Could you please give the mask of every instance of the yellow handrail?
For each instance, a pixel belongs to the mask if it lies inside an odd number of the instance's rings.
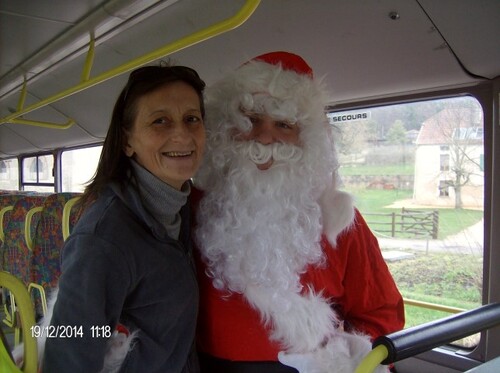
[[[31,236],[31,226],[32,218],[36,213],[40,213],[43,209],[42,205],[37,207],[30,209],[26,215],[24,229],[25,227],[25,239],[27,246],[30,251],[33,251],[33,240]]]
[[[466,311],[466,309],[454,307],[446,306],[438,304],[426,302],[410,299],[404,298],[403,300],[405,305],[415,306],[417,307],[435,310],[454,314]]]
[[[35,324],[34,312],[29,294],[24,284],[14,276],[4,271],[0,271],[0,286],[7,288],[13,293],[19,312],[23,334],[24,351],[23,366],[22,371],[26,373],[36,373],[38,361],[37,356],[37,343],[32,334],[32,328]]]
[[[65,242],[70,233],[70,223],[71,211],[76,202],[81,198],[78,196],[72,198],[66,202],[63,209],[62,222],[62,229],[63,239]]]
[[[18,117],[10,120],[11,123],[28,125],[37,126],[48,128],[63,129],[67,129],[75,123],[74,120],[70,119],[64,124],[58,124],[51,122],[40,121],[30,120]],[[20,96],[17,107],[17,111],[19,112],[23,110],[24,105],[27,94],[27,82],[25,77],[23,83]]]
[[[47,128],[58,129],[67,129],[71,127],[75,122],[73,119],[69,119],[66,123],[59,124],[51,122],[32,120],[30,120],[22,118],[14,118],[16,119],[12,119],[8,122],[16,124],[22,124],[35,126]]]
[[[383,361],[387,358],[389,353],[387,347],[383,345],[378,345],[368,353],[365,357],[357,367],[354,373],[372,373],[381,363]]]
[[[18,111],[10,115],[0,119],[0,124],[17,122],[23,124],[40,125],[44,127],[67,129],[67,124],[62,126],[54,123],[49,126],[45,122],[31,121],[23,119],[16,119],[21,116],[84,90],[143,65],[147,64],[173,53],[238,27],[246,21],[253,13],[262,0],[247,0],[242,7],[234,16],[187,36],[164,46],[154,51],[144,55],[103,73],[93,78],[87,79],[70,88],[23,109],[18,108]],[[85,68],[84,78],[88,75],[89,67],[86,65],[93,59],[88,56]],[[89,53],[93,53],[93,48],[90,44]]]
[[[14,206],[6,206],[0,210],[0,242],[3,242],[5,239],[5,233],[3,229],[3,224],[5,214],[9,211],[12,211]]]
[[[28,292],[32,298],[31,299],[35,300],[35,291],[33,290],[38,290],[42,307],[43,316],[45,316],[46,315],[48,310],[46,294],[43,286],[39,284],[32,282],[28,284]]]

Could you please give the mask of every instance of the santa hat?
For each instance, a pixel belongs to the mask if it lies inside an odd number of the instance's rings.
[[[313,70],[303,58],[298,55],[289,52],[281,51],[267,53],[253,58],[254,61],[261,61],[265,62],[269,64],[280,66],[284,70],[289,70],[294,71],[298,74],[303,75],[308,75],[312,80],[313,76]]]

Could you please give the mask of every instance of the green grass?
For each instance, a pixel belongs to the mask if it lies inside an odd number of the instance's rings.
[[[481,305],[482,282],[482,257],[471,255],[443,253],[430,253],[414,252],[414,258],[388,263],[389,268],[403,297],[426,302],[464,309],[472,309]],[[406,306],[406,327],[410,327],[451,315],[449,313],[412,306]]]

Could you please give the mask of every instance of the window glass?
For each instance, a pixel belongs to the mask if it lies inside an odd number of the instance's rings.
[[[27,157],[22,160],[22,182],[23,190],[46,192],[48,191],[53,192],[54,190],[54,158],[52,154],[48,154],[46,155],[39,155],[31,157]]]
[[[357,206],[378,238],[384,257],[405,299],[444,305],[451,311],[476,308],[482,303],[484,177],[483,114],[479,103],[472,97],[455,98],[330,113],[329,118],[339,137],[337,144],[343,188],[355,196]],[[448,316],[447,312],[414,306],[406,302],[407,327]],[[479,337],[475,336],[467,341],[460,341],[466,346],[476,344]]]
[[[103,146],[95,146],[97,147],[92,147],[63,151],[61,158],[62,190],[64,192],[83,192],[85,186],[91,179],[95,173],[101,152]]]
[[[5,190],[19,190],[19,167],[18,160],[15,158],[9,159],[0,160],[0,189]]]

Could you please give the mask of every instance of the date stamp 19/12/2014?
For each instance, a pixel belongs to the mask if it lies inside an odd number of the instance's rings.
[[[58,325],[56,326],[52,325],[46,326],[34,325],[30,328],[31,332],[31,336],[35,338],[83,338],[86,334],[83,326],[72,326]],[[91,326],[88,331],[91,338],[110,338],[112,334],[111,326],[107,325],[102,326]]]

